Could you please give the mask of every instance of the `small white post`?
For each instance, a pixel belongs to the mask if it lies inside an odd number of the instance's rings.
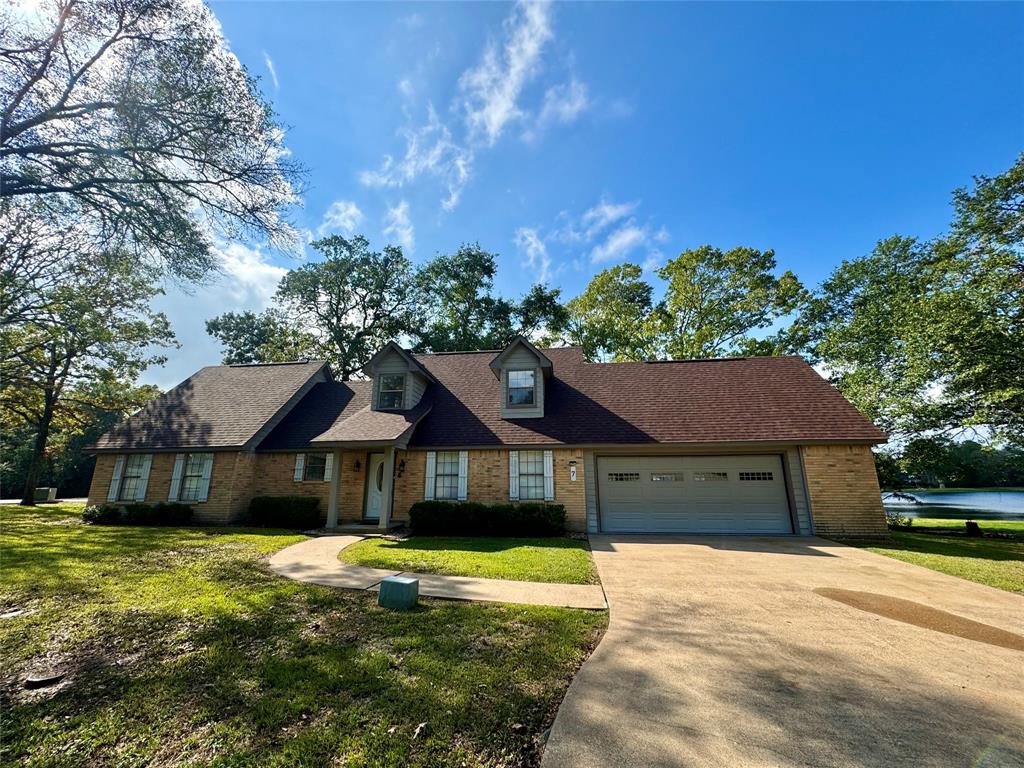
[[[384,470],[381,505],[382,506],[379,521],[379,528],[386,530],[389,528],[393,496],[395,457],[395,450],[392,445],[385,450],[384,459]]]
[[[337,527],[338,523],[338,502],[340,491],[340,478],[342,470],[342,453],[336,450],[333,454],[333,460],[332,473],[330,483],[326,528],[333,529]]]

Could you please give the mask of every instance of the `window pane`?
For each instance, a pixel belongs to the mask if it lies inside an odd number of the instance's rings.
[[[544,498],[544,480],[543,475],[539,476],[533,475],[525,476],[521,475],[520,480],[520,499],[528,500]]]
[[[509,371],[508,376],[508,385],[510,388],[515,387],[523,387],[532,388],[534,385],[534,370],[526,370],[524,371]]]
[[[437,475],[453,474],[458,475],[459,455],[458,451],[447,451],[436,453],[436,471]]]
[[[326,454],[306,454],[303,477],[306,481],[323,481],[325,477],[326,465]]]
[[[435,497],[441,499],[458,499],[459,451],[446,451],[436,453],[435,478]]]
[[[435,484],[435,497],[439,499],[456,499],[458,495],[458,477],[447,475],[445,476],[437,476]]]
[[[519,451],[519,469],[520,473],[519,484],[519,498],[526,500],[544,498],[544,468],[543,451]]]
[[[141,483],[142,470],[145,456],[141,454],[130,454],[126,458],[122,474],[121,485],[118,494],[119,500],[134,500],[138,488]]]
[[[402,391],[404,388],[404,376],[400,374],[398,375],[386,375],[381,377],[379,391]]]
[[[378,407],[382,409],[398,409],[402,408],[403,394],[401,391],[394,392],[382,391],[379,392]]]
[[[193,476],[185,476],[182,480],[180,495],[180,500],[190,501],[194,501],[198,500],[202,480],[201,476]]]
[[[519,466],[521,474],[543,474],[543,451],[519,451]]]
[[[532,405],[534,402],[534,388],[510,388],[508,392],[509,400],[509,405]]]
[[[140,479],[137,477],[123,476],[121,486],[119,492],[119,500],[134,500]]]

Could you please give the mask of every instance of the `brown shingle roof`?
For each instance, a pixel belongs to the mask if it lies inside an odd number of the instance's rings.
[[[798,356],[667,362],[599,364],[586,363],[579,348],[545,349],[553,364],[553,377],[545,381],[545,417],[507,421],[499,416],[500,383],[488,371],[493,352],[416,356],[439,381],[432,388],[434,407],[417,427],[410,445],[428,447],[443,447],[508,444],[566,444],[721,443],[835,441],[883,442],[886,436]]]
[[[99,438],[91,448],[95,450],[154,450],[184,448],[228,448],[243,447],[295,397],[301,394],[312,380],[330,375],[323,362],[297,362],[284,364],[221,366],[205,367],[143,408]]]
[[[260,450],[292,450],[339,442],[371,442],[396,440],[430,410],[429,393],[417,407],[405,412],[374,411],[370,409],[372,382],[360,380],[341,382],[331,381],[315,385],[303,399],[260,444]]]

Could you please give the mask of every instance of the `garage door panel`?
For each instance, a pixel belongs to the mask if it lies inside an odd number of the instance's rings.
[[[793,532],[780,458],[775,455],[715,457],[657,456],[602,457],[598,459],[598,483],[602,530],[610,532],[787,534]]]

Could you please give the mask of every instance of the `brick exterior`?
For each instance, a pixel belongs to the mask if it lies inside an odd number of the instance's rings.
[[[508,449],[504,449],[468,450],[467,500],[484,503],[509,503]],[[584,531],[586,526],[586,512],[582,453],[581,449],[553,449],[555,502],[565,505],[569,530]],[[396,454],[396,462],[405,459],[405,467],[401,478],[396,478],[392,520],[407,522],[409,509],[416,501],[422,500],[425,484],[426,451],[401,451]],[[575,482],[570,481],[569,461],[577,462],[577,478]]]
[[[883,538],[888,535],[871,448],[863,445],[804,446],[801,450],[815,534],[833,538]]]

